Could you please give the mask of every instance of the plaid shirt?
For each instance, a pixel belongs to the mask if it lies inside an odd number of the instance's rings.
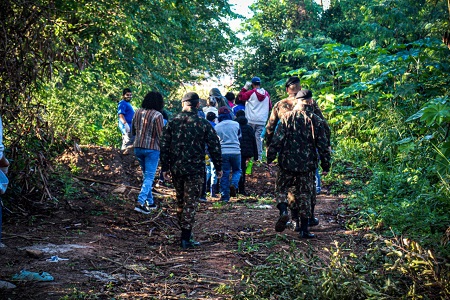
[[[163,121],[163,117],[161,113],[155,110],[151,109],[150,110],[141,108],[135,112],[132,122],[132,132],[135,136],[134,147],[139,148],[144,148],[149,149],[156,150],[160,151],[160,146],[159,142],[164,124]]]

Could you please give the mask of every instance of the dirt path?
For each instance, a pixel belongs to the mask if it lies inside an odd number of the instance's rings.
[[[17,213],[4,217],[4,242],[8,247],[0,252],[1,267],[0,280],[11,280],[11,276],[24,269],[34,272],[43,271],[50,273],[55,279],[50,282],[15,281],[16,289],[0,292],[1,299],[59,299],[63,296],[96,296],[101,299],[119,298],[124,299],[144,298],[169,299],[229,299],[237,292],[242,269],[264,263],[265,258],[273,252],[287,249],[292,241],[297,243],[300,251],[310,248],[319,256],[325,255],[322,250],[336,240],[343,241],[348,239],[337,217],[340,200],[336,197],[321,194],[318,198],[317,213],[321,223],[311,231],[317,234],[317,239],[309,240],[299,239],[297,233],[289,229],[279,235],[273,229],[278,213],[272,196],[274,181],[262,167],[255,166],[253,175],[249,176],[248,190],[252,192],[252,196],[233,199],[229,205],[222,205],[217,198],[208,198],[209,202],[201,204],[196,218],[197,222],[193,232],[202,245],[197,249],[186,251],[179,248],[179,234],[174,215],[173,190],[165,187],[158,188],[160,209],[146,216],[133,211],[137,190],[81,180],[72,188],[76,191],[69,200],[60,201],[55,209],[28,215]],[[83,155],[69,153],[61,162],[83,170],[78,177],[88,177],[100,181],[139,186],[140,171],[131,156],[124,157],[112,149],[88,148]],[[52,254],[69,260],[57,262],[46,261]],[[38,251],[30,252],[25,248],[39,245],[49,252]],[[67,193],[68,186],[61,185],[61,192]],[[71,251],[60,252],[62,244]],[[52,248],[48,244],[58,245]]]

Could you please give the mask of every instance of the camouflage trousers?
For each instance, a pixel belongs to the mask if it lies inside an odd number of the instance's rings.
[[[289,208],[293,211],[298,210],[301,217],[308,218],[311,216],[311,205],[316,205],[315,171],[307,172],[303,173],[291,172],[281,169],[280,168],[277,175],[275,192],[277,203],[288,203]]]
[[[177,215],[180,227],[183,229],[192,230],[192,227],[195,221],[195,215],[199,199],[204,181],[204,174],[194,175],[174,177],[172,178],[176,194]]]

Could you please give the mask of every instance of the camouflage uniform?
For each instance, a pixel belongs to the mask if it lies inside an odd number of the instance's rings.
[[[294,95],[289,97],[281,100],[275,104],[272,110],[271,114],[267,123],[266,128],[265,138],[266,146],[269,147],[274,135],[275,129],[279,121],[287,111],[288,112],[292,111],[295,106],[297,102]],[[328,146],[330,146],[330,142],[331,132],[329,127],[316,101],[314,101],[312,106],[313,108],[313,112],[325,122],[323,122],[326,135],[328,139]]]
[[[295,99],[295,96],[291,96],[276,103],[273,108],[266,127],[265,140],[267,148],[269,148],[273,138],[276,127],[280,120],[287,112],[291,112],[294,108],[297,103],[297,99]],[[316,101],[313,101],[312,110],[323,122],[322,122],[327,139],[327,145],[330,146],[331,131]],[[288,195],[279,193],[276,195],[277,203],[289,202],[287,201]],[[280,178],[284,178],[284,176],[289,176],[286,174],[278,174],[277,177],[276,186],[282,187],[284,183],[280,182]],[[311,200],[311,205],[316,206],[316,190],[314,187],[314,193]],[[280,190],[285,191],[285,189],[283,188]]]
[[[301,216],[306,217],[310,216],[311,212],[311,205],[315,206],[316,202],[315,173],[315,171],[305,172],[300,173],[292,172],[282,169],[280,169],[277,175],[276,186],[276,199],[280,202],[286,202],[291,210],[298,212]]]
[[[205,143],[208,147],[209,155],[213,162],[217,172],[220,172],[222,163],[220,142],[216,133],[211,125],[207,120],[199,117],[197,108],[189,107],[174,117],[164,128],[160,142],[161,151],[160,154],[161,165],[163,170],[170,170],[176,191],[177,209],[177,213],[181,229],[191,230],[194,222],[196,208],[200,195],[202,186],[204,181],[205,157]]]
[[[306,218],[310,217],[311,211],[311,204],[315,205],[315,192],[314,173],[318,166],[318,155],[316,149],[318,150],[321,158],[321,166],[324,171],[329,171],[330,163],[330,152],[328,146],[328,139],[326,135],[324,121],[317,115],[312,112],[307,112],[308,104],[292,111],[285,112],[268,148],[267,159],[268,163],[272,162],[278,154],[278,162],[280,169],[277,179],[276,190],[278,202],[288,202],[291,210],[298,208],[301,216]]]

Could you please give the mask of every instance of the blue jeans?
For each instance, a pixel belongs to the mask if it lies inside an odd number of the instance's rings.
[[[0,201],[0,242],[1,244],[2,232],[2,212],[3,206],[1,200]]]
[[[152,187],[159,159],[160,151],[156,150],[149,149],[143,148],[134,148],[134,152],[136,157],[140,164],[142,170],[143,176],[143,182],[140,193],[138,197],[138,203],[144,206],[146,202],[150,205],[154,203],[152,192]]]
[[[230,171],[232,171],[231,181],[231,185],[233,185],[237,190],[242,171],[241,168],[241,157],[240,153],[238,154],[222,154],[222,166],[223,174],[220,185],[222,198],[223,201],[228,201],[230,197]]]

